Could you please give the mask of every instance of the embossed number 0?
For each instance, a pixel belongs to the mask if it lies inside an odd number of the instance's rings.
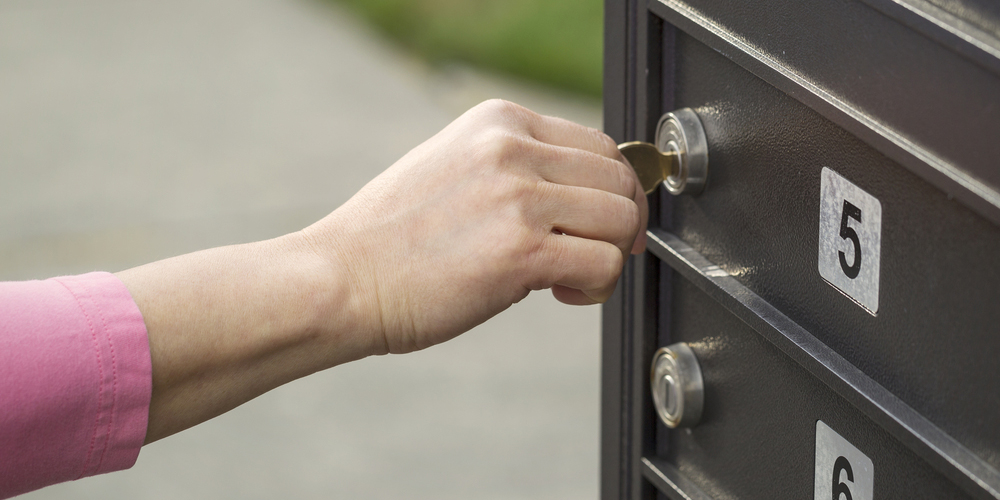
[[[854,260],[852,264],[848,265],[846,260],[846,256],[843,251],[839,251],[839,258],[841,266],[846,276],[853,280],[859,275],[861,264],[861,245],[858,235],[854,229],[848,226],[848,219],[852,218],[861,223],[862,214],[860,209],[846,200],[844,200],[840,233],[842,238],[851,240],[854,246]]]
[[[847,480],[853,483],[854,479],[853,472],[850,463],[846,457],[841,456],[836,459],[833,470],[833,475],[832,500],[853,500],[849,486],[840,480],[840,475],[841,471],[846,472]],[[840,498],[843,494],[843,499]]]

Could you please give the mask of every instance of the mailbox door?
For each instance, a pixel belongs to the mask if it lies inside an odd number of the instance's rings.
[[[709,180],[702,194],[671,196],[662,188],[650,195],[649,251],[631,259],[603,315],[602,434],[602,499],[662,498],[771,499],[1000,498],[1000,125],[1000,8],[987,1],[882,0],[765,0],[749,3],[714,0],[607,0],[605,38],[605,130],[618,141],[651,141],[660,116],[677,108],[692,108],[702,120],[708,142]],[[669,429],[657,418],[650,395],[650,362],[658,347],[685,341],[698,357],[704,384],[704,412],[694,427]]]

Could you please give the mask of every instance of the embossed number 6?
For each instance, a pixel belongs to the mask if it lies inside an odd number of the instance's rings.
[[[845,239],[849,239],[853,242],[854,248],[854,262],[849,266],[846,260],[846,256],[843,251],[839,251],[839,260],[845,275],[851,279],[855,279],[859,273],[861,265],[861,247],[858,235],[854,229],[848,226],[848,218],[852,218],[856,220],[860,223],[862,214],[860,209],[846,200],[844,200],[840,232],[840,236]]]
[[[840,475],[841,471],[845,471],[847,475],[847,480],[854,483],[853,472],[850,463],[846,457],[841,456],[836,459],[833,470],[833,477],[832,500],[853,500],[849,486],[840,480]],[[843,499],[840,498],[843,494]]]

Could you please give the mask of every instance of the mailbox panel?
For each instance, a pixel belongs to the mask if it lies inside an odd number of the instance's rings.
[[[664,113],[691,107],[701,120],[708,142],[708,183],[702,194],[671,196],[662,189],[651,196],[650,251],[632,259],[604,313],[602,404],[602,498],[839,498],[1000,498],[1000,306],[1000,116],[1000,19],[995,8],[977,2],[765,0],[748,4],[708,0],[606,1],[605,130],[619,141],[654,141],[655,124]],[[659,347],[686,342],[700,359],[705,411],[694,427],[669,429],[657,419],[650,394],[650,361]]]
[[[705,377],[706,403],[702,423],[689,430],[668,430],[660,424],[657,428],[660,456],[673,465],[712,499],[812,499],[814,487],[817,421],[824,422],[871,459],[874,466],[874,499],[946,498],[951,499],[969,498],[966,494],[823,383],[787,357],[784,353],[686,279],[673,280],[672,296],[675,313],[671,319],[672,342],[686,341],[697,354]]]
[[[710,142],[711,184],[700,197],[675,197],[671,225],[675,234],[897,396],[993,464],[1000,467],[1000,426],[995,418],[968,418],[973,415],[1000,416],[1000,397],[983,397],[1000,394],[1000,307],[989,306],[1000,301],[1000,229],[815,112],[690,37],[680,33],[677,38],[676,106],[694,108],[702,118]],[[881,201],[880,307],[874,316],[824,280],[817,269],[820,216],[820,183],[824,166],[837,172]]]

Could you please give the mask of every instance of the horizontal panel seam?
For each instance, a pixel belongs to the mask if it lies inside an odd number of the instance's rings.
[[[960,170],[948,162],[841,99],[823,89],[763,52],[748,44],[688,5],[678,0],[655,0],[659,3],[685,17],[729,45],[763,64],[774,72],[825,102],[858,123],[900,148],[957,184],[984,200],[995,208],[1000,210],[1000,193],[973,176]]]
[[[986,40],[994,41],[995,38],[964,20],[945,11],[925,1],[917,1],[889,0],[896,4],[986,53],[1000,60],[1000,50]]]
[[[712,293],[708,294],[814,375],[818,376],[817,370],[822,371],[844,386],[839,389],[823,378],[818,378],[844,397],[843,389],[865,402],[869,410],[851,402],[871,418],[871,411],[887,419],[913,439],[994,498],[1000,498],[1000,473],[952,437],[813,336],[758,295],[741,284],[680,239],[665,231],[652,229],[647,231],[648,248],[651,253],[665,262],[706,292],[710,292],[706,287],[717,289],[731,300],[722,301]],[[750,316],[764,323],[764,327],[789,344],[783,346],[760,330],[763,325],[754,325],[735,311],[730,302]],[[779,322],[785,324],[787,332],[775,325]]]

